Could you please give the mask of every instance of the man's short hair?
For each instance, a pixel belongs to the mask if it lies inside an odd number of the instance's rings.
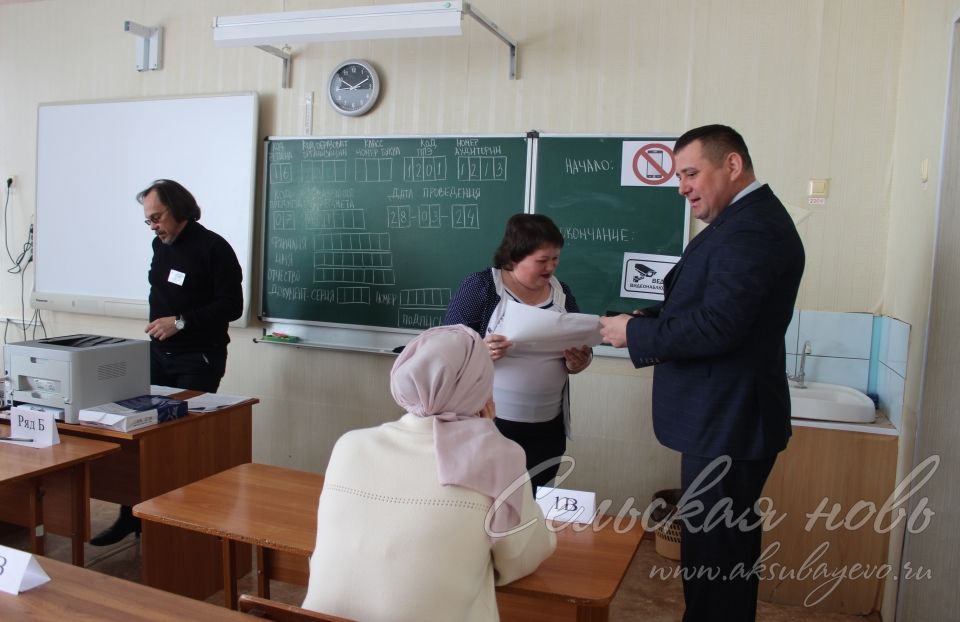
[[[157,179],[147,188],[137,194],[136,198],[138,202],[142,204],[144,199],[151,191],[155,191],[159,200],[170,212],[176,222],[182,222],[186,220],[199,221],[201,214],[201,209],[193,195],[183,186],[177,182],[167,179]]]
[[[714,164],[719,165],[727,154],[734,152],[741,156],[745,170],[752,171],[753,167],[751,158],[744,140],[738,132],[729,126],[717,124],[711,124],[692,129],[684,133],[676,142],[674,148],[674,153],[677,153],[698,139],[702,144],[704,156]]]

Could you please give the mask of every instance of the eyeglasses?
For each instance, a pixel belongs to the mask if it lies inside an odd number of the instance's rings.
[[[168,210],[163,211],[152,215],[148,218],[143,221],[147,226],[151,226],[159,223],[167,212]]]

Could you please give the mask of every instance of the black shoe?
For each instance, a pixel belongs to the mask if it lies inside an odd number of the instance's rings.
[[[135,533],[139,537],[141,530],[140,519],[135,517],[130,513],[128,507],[126,513],[121,507],[121,513],[117,520],[109,527],[98,534],[88,542],[93,546],[107,546],[117,543],[131,533]]]

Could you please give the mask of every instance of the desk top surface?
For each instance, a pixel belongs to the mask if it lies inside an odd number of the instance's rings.
[[[324,479],[323,475],[262,464],[249,463],[240,465],[138,504],[134,508],[134,514],[144,519],[189,530],[306,556],[312,553],[315,542],[317,508]],[[497,589],[505,592],[555,598],[597,605],[606,604],[613,598],[638,548],[643,532],[638,524],[620,529],[610,517],[603,517],[595,526],[553,524],[558,540],[557,550],[534,573]]]
[[[260,403],[258,398],[249,398],[241,402],[210,411],[191,411],[185,416],[175,420],[142,427],[126,432],[87,425],[66,423],[59,420],[57,424],[59,432],[77,433],[109,439],[124,440],[135,440],[141,437],[160,432],[164,432],[175,426],[189,424],[204,418],[225,414],[231,414],[250,409],[254,405]],[[204,393],[201,391],[187,390],[170,396],[175,399],[186,400]],[[0,424],[9,424],[9,413],[5,412],[0,418]]]
[[[44,448],[37,448],[0,442],[0,483],[8,483],[30,478],[92,460],[120,450],[120,444],[78,437],[61,436],[59,444]]]
[[[36,556],[37,560],[52,581],[15,596],[0,591],[0,620],[28,620],[40,622],[61,622],[78,619],[125,622],[146,617],[155,622],[183,622],[187,620],[202,620],[206,622],[232,621],[237,622],[250,621],[250,616],[218,606],[152,588],[47,558]]]
[[[160,432],[166,432],[177,426],[191,424],[201,419],[223,415],[232,415],[244,410],[250,412],[251,407],[260,401],[255,398],[249,398],[244,401],[214,410],[199,412],[191,411],[185,416],[178,419],[140,428],[127,432],[107,429],[89,425],[58,423],[58,429],[72,433],[81,433],[106,438],[111,438],[123,440],[135,440],[141,437]],[[185,391],[169,396],[175,399],[186,400],[204,393],[199,391]]]

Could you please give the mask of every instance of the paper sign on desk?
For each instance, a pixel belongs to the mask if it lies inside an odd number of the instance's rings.
[[[564,489],[540,486],[536,490],[536,500],[546,519],[560,522],[588,524],[592,522],[596,513],[596,492],[590,492]]]
[[[14,439],[31,439],[23,441],[10,440],[4,442],[36,448],[48,447],[60,443],[56,422],[53,413],[47,411],[35,410],[27,406],[14,406],[11,410],[10,425],[10,437]]]
[[[49,581],[49,577],[40,566],[36,559],[31,554],[4,546],[0,546],[0,591],[15,595],[38,586]]]

